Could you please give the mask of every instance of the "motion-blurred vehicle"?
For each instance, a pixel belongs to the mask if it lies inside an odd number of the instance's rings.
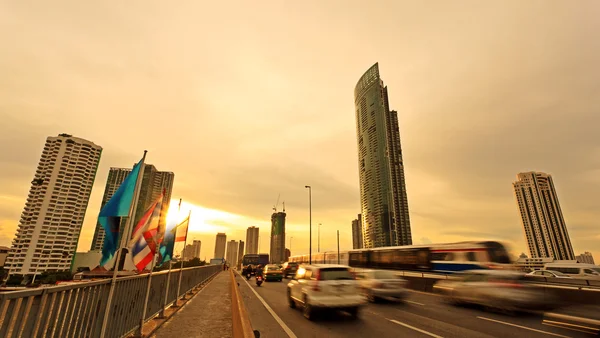
[[[389,270],[380,270],[358,269],[354,272],[361,289],[370,302],[376,302],[380,299],[387,298],[404,299],[408,293],[406,288],[408,281],[399,276],[397,272]]]
[[[299,264],[300,263],[294,262],[285,262],[283,265],[283,272],[284,278],[288,278],[288,276],[293,276],[296,274]]]
[[[314,318],[316,310],[331,309],[346,311],[354,318],[358,317],[359,310],[367,301],[360,291],[359,286],[352,273],[350,267],[342,265],[324,264],[316,264],[314,265],[302,265],[298,268],[297,272],[292,281],[289,282],[287,288],[287,295],[289,306],[294,309],[300,303],[303,307],[303,315],[310,320]]]
[[[544,269],[547,270],[557,271],[568,275],[575,278],[586,279],[591,279],[595,280],[600,279],[600,266],[595,265],[591,264],[581,263],[568,263],[556,262],[554,263],[548,263],[544,265]]]
[[[486,307],[499,309],[507,312],[547,310],[555,308],[559,305],[558,300],[553,296],[549,294],[545,294],[542,289],[534,285],[526,283],[527,277],[522,273],[512,271],[500,270],[474,270],[465,272],[462,276],[452,280],[443,280],[437,283],[434,287],[444,292],[447,296],[449,301],[455,304],[468,303],[481,305]]]
[[[265,280],[268,281],[273,280],[281,282],[283,278],[283,272],[281,268],[278,265],[274,264],[269,264],[265,266],[263,275],[264,275]]]
[[[256,279],[256,285],[260,287],[263,282],[263,276],[259,275],[257,275],[255,279]]]
[[[538,271],[534,271],[527,274],[529,276],[537,277],[556,278],[573,278],[570,276],[565,274],[558,271],[546,270],[536,270]]]

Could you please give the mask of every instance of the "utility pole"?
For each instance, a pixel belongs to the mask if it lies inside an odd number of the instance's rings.
[[[320,252],[320,229],[321,223],[319,223],[318,228],[318,252]]]
[[[337,243],[338,259],[338,264],[340,264],[340,254],[339,239],[339,230],[337,230]]]
[[[312,264],[312,190],[311,186],[306,185],[305,188],[309,189],[309,264]]]

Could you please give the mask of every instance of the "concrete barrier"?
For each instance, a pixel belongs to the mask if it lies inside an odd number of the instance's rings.
[[[240,293],[238,284],[236,280],[236,275],[231,268],[230,270],[232,303],[233,336],[235,338],[255,338],[255,334],[253,330],[242,298]]]

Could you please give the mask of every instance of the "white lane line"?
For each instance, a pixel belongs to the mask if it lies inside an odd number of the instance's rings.
[[[385,318],[389,321],[394,323],[411,329],[436,338],[443,338],[443,337],[424,330],[420,329],[399,321],[391,319]]]
[[[501,321],[484,317],[477,316],[476,318],[480,319],[494,322],[502,324],[520,328],[525,329],[531,331],[537,332],[554,336],[560,337],[569,338],[569,336],[562,335],[550,332],[535,329],[515,324]]]
[[[404,300],[405,302],[414,304],[424,306],[425,304],[409,300]]]
[[[251,286],[246,280],[242,278],[243,281],[247,284],[251,291],[252,291],[265,307],[268,311],[282,328],[287,334],[290,338],[297,338],[297,337],[293,332],[284,322],[274,311],[258,293]]]
[[[594,332],[578,329],[572,328],[561,325],[548,323],[546,322],[542,322],[543,325],[564,329],[575,331],[585,333],[593,335],[596,335],[597,333],[595,330]]]

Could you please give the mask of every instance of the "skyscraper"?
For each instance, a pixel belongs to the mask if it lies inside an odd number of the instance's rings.
[[[358,214],[358,218],[352,221],[352,231],[353,249],[362,249],[363,247],[363,240],[362,223],[361,214]]]
[[[271,231],[270,254],[270,263],[281,263],[285,261],[285,228],[286,212],[276,212],[272,214],[271,221]]]
[[[514,189],[531,258],[540,258],[551,257],[557,260],[574,260],[575,256],[568,233],[551,175],[540,172],[526,172],[517,174],[517,181],[513,183]]]
[[[47,138],[28,196],[5,267],[10,274],[31,275],[49,271],[69,270],[76,248],[99,162],[102,148],[89,141],[66,134]]]
[[[201,241],[199,240],[193,240],[192,247],[193,245],[193,257],[191,258],[200,258],[201,256]]]
[[[135,222],[137,222],[162,192],[164,187],[166,194],[164,200],[167,203],[162,216],[163,222],[165,222],[171,198],[174,179],[174,172],[162,172],[157,170],[153,164],[145,164],[144,172],[140,189],[140,193],[137,206]],[[104,207],[123,182],[132,169],[130,168],[110,168],[106,185],[101,205],[101,209]],[[91,250],[101,250],[103,245],[105,234],[104,229],[98,221],[95,231],[91,246]],[[125,222],[124,220],[121,225],[121,231],[123,231]]]
[[[225,258],[226,235],[225,233],[224,233],[218,233],[216,236],[216,241],[215,246],[214,257],[212,258],[221,259]]]
[[[380,77],[378,63],[376,63],[364,73],[356,85],[354,93],[355,100],[360,188],[363,240],[364,247],[369,248],[396,245],[412,245],[412,240],[405,180],[397,112],[389,110],[388,91]]]
[[[196,258],[200,258],[201,242],[200,240],[194,240],[192,244],[188,244],[185,246],[185,250],[182,254],[182,255],[186,261]]]
[[[246,254],[258,254],[259,227],[252,226],[247,228],[246,239]]]
[[[244,252],[244,241],[240,240],[239,242],[238,255],[238,262],[241,262],[243,258]]]
[[[593,264],[595,265],[594,258],[593,260],[593,255],[589,252],[586,251],[585,253],[581,254],[576,256],[576,260],[580,263]]]
[[[232,267],[237,265],[238,253],[238,243],[234,240],[232,240],[227,243],[227,249],[226,260],[228,264]]]

